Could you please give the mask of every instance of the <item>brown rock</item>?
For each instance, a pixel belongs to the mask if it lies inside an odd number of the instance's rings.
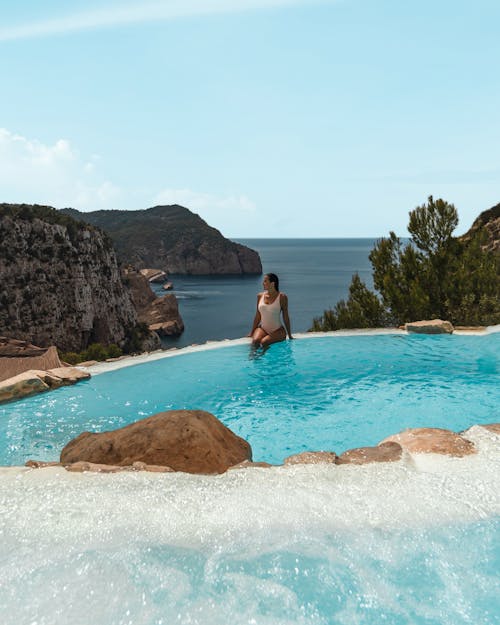
[[[26,467],[35,468],[43,468],[57,466],[62,466],[60,462],[54,461],[42,461],[29,459],[25,464]]]
[[[147,279],[139,272],[129,270],[126,274],[126,280],[129,287],[132,300],[138,312],[139,322],[147,324],[150,330],[157,333],[162,336],[176,336],[181,334],[185,328],[181,317],[179,313],[177,300],[174,294],[169,294],[162,297],[157,297],[152,291]]]
[[[184,325],[179,313],[177,300],[174,294],[168,294],[154,300],[147,309],[139,313],[139,320],[147,324],[150,330],[156,332],[161,336],[178,336],[184,331]]]
[[[149,465],[143,462],[137,461],[132,464],[132,469],[137,471],[160,472],[175,472],[171,467],[165,466],[153,465]]]
[[[0,403],[18,399],[48,390],[49,386],[40,378],[46,373],[41,371],[25,371],[25,372],[0,382]]]
[[[481,332],[485,330],[487,326],[454,326],[455,331],[468,332]]]
[[[60,377],[52,375],[45,371],[36,371],[37,374],[44,383],[48,385],[50,390],[58,388],[64,385],[64,381]]]
[[[405,330],[411,333],[436,334],[451,334],[453,331],[453,325],[448,321],[444,321],[440,319],[435,319],[433,320],[426,320],[413,322],[405,324]]]
[[[145,466],[144,471],[149,472],[164,473],[175,472],[173,471],[175,470],[170,467],[166,466],[153,465],[149,464]]]
[[[292,455],[284,459],[284,465],[289,466],[289,465],[306,464],[335,464],[337,456],[334,452],[320,451],[308,451]]]
[[[81,380],[90,378],[91,377],[90,373],[81,370],[74,367],[61,367],[57,368],[51,369],[46,372],[52,376],[55,376],[61,380],[61,384],[66,385],[70,385],[75,383]]]
[[[169,467],[177,471],[202,474],[223,473],[230,467],[244,460],[251,460],[251,448],[248,443],[233,433],[216,418],[208,412],[196,410],[175,410],[157,414],[117,430],[109,432],[97,433],[84,432],[68,443],[61,453],[61,463],[73,463],[79,461],[127,466],[139,461],[148,464]]]
[[[405,430],[399,433],[386,438],[380,443],[392,442],[396,442],[400,444],[402,448],[411,453],[433,453],[461,457],[477,452],[472,442],[449,430],[437,428],[416,428]]]
[[[251,468],[270,468],[276,466],[265,462],[254,462],[246,460],[228,468],[228,470],[233,470]]]
[[[488,424],[482,425],[480,426],[496,434],[500,435],[500,423],[494,423],[492,424]]]
[[[376,462],[394,462],[400,460],[402,456],[402,448],[400,444],[395,442],[386,442],[374,447],[363,447],[351,449],[341,454],[336,461],[337,464],[352,464],[359,465]]]
[[[66,470],[72,472],[87,472],[110,473],[114,473],[129,470],[129,467],[118,466],[114,465],[96,463],[81,461],[66,465]]]

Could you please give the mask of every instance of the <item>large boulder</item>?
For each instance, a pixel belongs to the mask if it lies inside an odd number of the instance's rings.
[[[404,327],[407,332],[425,334],[452,334],[454,329],[451,322],[438,319],[434,319],[432,320],[425,320],[406,323]]]
[[[411,429],[407,429],[397,434],[389,436],[380,443],[396,442],[405,450],[411,453],[430,453],[441,454],[458,457],[462,457],[476,452],[474,444],[470,441],[456,433],[449,430],[437,428],[415,428]]]
[[[174,410],[159,413],[114,431],[99,433],[84,432],[67,444],[61,452],[61,463],[68,464],[83,461],[98,464],[107,464],[119,466],[129,466],[136,462],[142,462],[151,465],[166,466],[178,471],[202,474],[224,473],[231,466],[252,458],[251,447],[246,441],[237,436],[210,413],[198,410]]]

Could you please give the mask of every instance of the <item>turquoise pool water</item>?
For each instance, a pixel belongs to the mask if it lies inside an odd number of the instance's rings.
[[[287,455],[305,450],[325,449],[340,452],[352,447],[375,444],[385,437],[408,427],[430,426],[461,430],[473,424],[500,421],[500,333],[481,336],[450,336],[364,335],[312,338],[277,344],[260,357],[253,358],[248,345],[239,345],[177,356],[101,374],[79,384],[0,407],[0,465],[22,465],[29,458],[56,460],[65,443],[83,431],[102,431],[116,428],[163,410],[185,408],[203,409],[213,413],[235,432],[251,443],[254,459],[280,464]]]

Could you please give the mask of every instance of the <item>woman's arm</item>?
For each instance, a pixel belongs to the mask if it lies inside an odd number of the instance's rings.
[[[287,332],[289,339],[293,339],[291,332],[291,327],[290,320],[288,312],[288,299],[286,295],[282,293],[280,296],[281,298],[281,307],[285,328]]]
[[[258,311],[258,306],[261,295],[262,294],[258,294],[257,297],[257,306],[255,315],[251,331],[250,332],[247,336],[252,336],[255,331],[257,328],[261,320],[261,316],[259,310]]]

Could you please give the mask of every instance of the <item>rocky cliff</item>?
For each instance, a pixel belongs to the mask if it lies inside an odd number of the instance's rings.
[[[111,236],[120,262],[133,265],[139,268],[157,267],[169,273],[190,274],[262,274],[262,266],[258,253],[247,247],[228,240],[217,230],[211,227],[201,218],[184,207],[173,205],[171,206],[158,206],[144,210],[133,211],[117,210],[106,210],[82,213],[73,209],[63,209],[63,212],[75,218],[100,227]]]
[[[179,313],[177,301],[176,297],[172,294],[168,294],[158,298],[151,290],[148,279],[140,272],[130,269],[124,271],[124,281],[128,288],[140,322],[146,324],[150,330],[155,332],[160,336],[179,336],[184,330],[184,324]]]
[[[126,348],[128,339],[139,321],[129,294],[122,281],[111,240],[96,228],[74,220],[49,206],[0,204],[0,334],[28,341],[40,346],[55,345],[63,351],[81,351],[94,341],[105,344],[114,343]],[[144,338],[141,349],[149,349],[159,346],[159,338],[151,333]]]
[[[466,240],[479,231],[485,232],[485,245],[486,249],[500,253],[500,203],[487,210],[482,212],[474,222],[469,230],[462,238]]]

